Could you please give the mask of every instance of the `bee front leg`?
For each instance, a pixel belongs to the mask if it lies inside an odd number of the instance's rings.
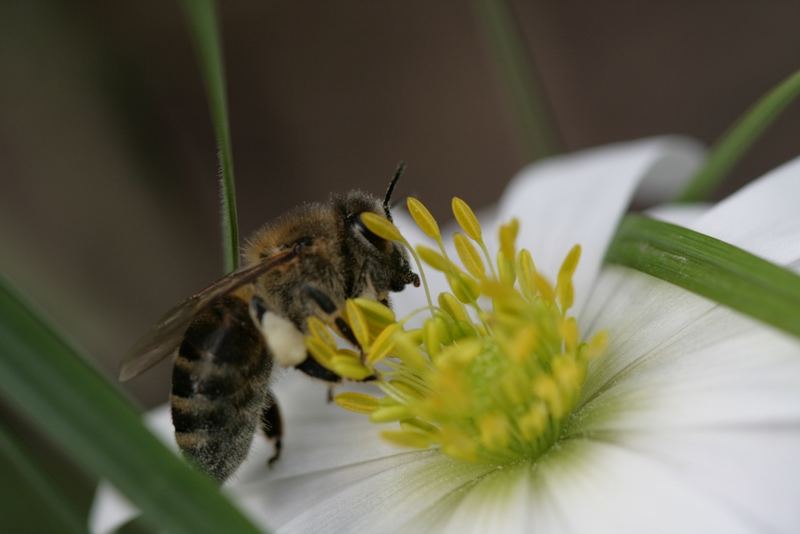
[[[335,328],[339,335],[359,350],[363,362],[364,354],[363,350],[352,330],[342,316],[343,307],[339,306],[324,292],[312,285],[304,285],[303,290],[305,295],[315,303],[322,315],[324,321]],[[328,401],[333,400],[333,384],[340,382],[341,378],[317,362],[310,354],[304,362],[296,367],[310,376],[328,381],[333,383],[328,393]],[[371,375],[361,381],[368,381],[375,380],[377,376]]]
[[[326,315],[326,322],[334,326],[340,335],[355,347],[361,348],[353,332],[347,323],[341,315],[341,307],[337,306],[333,300],[321,290],[311,285],[304,286],[304,292],[319,308]]]

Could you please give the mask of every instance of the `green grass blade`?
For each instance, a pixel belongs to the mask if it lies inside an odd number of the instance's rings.
[[[509,8],[507,0],[473,0],[478,21],[483,28],[489,45],[489,49],[509,96],[513,113],[517,121],[527,158],[532,161],[556,154],[561,151],[559,136],[551,110],[534,67],[533,60],[526,48],[519,29]]]
[[[58,524],[62,532],[69,533],[80,533],[85,532],[85,526],[80,512],[69,506],[69,499],[60,493],[56,487],[48,481],[48,476],[9,430],[0,421],[0,455],[6,458],[9,464],[22,476],[24,480],[36,493],[49,508],[43,512],[51,514]]]
[[[800,337],[800,276],[792,272],[719,240],[682,227],[640,216],[625,217],[607,252],[606,261],[633,268],[672,283],[794,335]]]
[[[709,196],[749,148],[763,132],[800,93],[800,71],[797,71],[763,97],[736,122],[715,144],[707,160],[683,190],[676,200],[680,202],[689,202],[703,200]]]
[[[93,369],[42,320],[33,313],[9,288],[6,281],[0,281],[0,394],[51,439],[59,444],[85,469],[111,482],[142,510],[150,524],[166,531],[188,533],[259,532],[220,492],[214,482],[190,467],[173,454],[144,427],[136,410],[119,392]]]
[[[197,50],[203,77],[208,95],[211,115],[217,143],[220,166],[221,216],[225,271],[230,272],[239,267],[239,236],[234,174],[229,126],[226,89],[220,39],[220,34],[213,0],[184,0],[184,6]]]

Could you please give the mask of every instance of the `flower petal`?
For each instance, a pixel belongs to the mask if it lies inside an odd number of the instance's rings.
[[[552,279],[570,248],[579,243],[583,248],[581,263],[574,277],[576,299],[575,314],[579,313],[598,272],[607,247],[620,218],[627,208],[635,190],[642,181],[687,177],[696,167],[702,158],[702,150],[694,143],[682,138],[665,137],[610,146],[537,163],[525,169],[512,181],[502,199],[499,208],[499,222],[516,216],[522,222],[518,242],[532,252],[538,269]],[[487,229],[487,237],[493,237],[496,229]]]
[[[690,486],[724,504],[737,515],[741,523],[753,532],[796,532],[800,522],[800,510],[796,505],[800,467],[796,454],[800,441],[800,342],[723,308],[717,307],[686,328],[674,339],[660,345],[633,362],[586,402],[579,415],[581,425],[570,430],[575,434],[608,441],[661,463],[678,474]]]
[[[649,209],[645,212],[649,217],[681,226],[688,227],[699,219],[711,209],[711,205],[707,203],[692,203],[690,204],[662,204]]]
[[[716,303],[627,268],[611,266],[604,269],[595,286],[581,324],[584,329],[590,332],[608,328],[613,345],[609,352],[610,357],[599,360],[586,384],[587,395],[593,395],[595,390],[614,378],[619,371],[675,336],[688,336],[683,330],[719,307]],[[800,157],[771,172],[708,211],[691,226],[695,229],[732,243],[772,261],[797,269],[800,262],[800,212],[792,201],[800,195]],[[703,332],[697,332],[695,336],[702,336]]]
[[[796,454],[800,441],[800,341],[657,279],[622,268],[608,268],[601,277],[607,281],[615,277],[618,290],[605,311],[611,340],[608,355],[591,368],[584,399],[575,420],[580,422],[567,430],[567,435],[602,440],[656,462],[675,473],[694,492],[724,507],[749,532],[795,532],[800,524],[800,510],[796,505],[800,467]],[[626,299],[633,309],[626,316],[619,311]]]
[[[464,533],[495,532],[513,533],[536,532],[559,533],[582,532],[608,533],[669,532],[703,533],[708,532],[758,532],[740,518],[745,509],[738,509],[710,492],[693,486],[684,475],[661,457],[652,458],[636,450],[597,440],[576,439],[567,441],[551,451],[534,465],[520,464],[487,473],[472,486],[464,488],[450,497],[445,509],[437,514],[424,514],[402,530],[410,532],[420,531]]]
[[[800,258],[800,210],[797,203],[800,198],[800,156],[775,169],[718,204],[692,225],[693,229],[748,250],[752,253],[779,264],[785,265]]]
[[[467,486],[490,468],[481,466],[459,463],[433,451],[404,453],[390,458],[378,459],[299,476],[268,480],[247,488],[240,488],[242,506],[256,521],[280,532],[391,532],[433,508],[439,512],[441,503],[460,488]]]

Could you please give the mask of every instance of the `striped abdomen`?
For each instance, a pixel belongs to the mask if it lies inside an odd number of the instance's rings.
[[[238,297],[230,295],[216,298],[198,313],[187,330],[177,356],[173,370],[171,405],[176,440],[183,453],[201,468],[215,478],[223,482],[243,461],[249,449],[254,433],[267,399],[267,386],[272,364],[261,335],[249,315],[248,303]]]

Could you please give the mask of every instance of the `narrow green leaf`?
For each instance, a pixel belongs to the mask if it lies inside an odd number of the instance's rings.
[[[25,449],[22,443],[0,422],[0,455],[6,457],[9,463],[21,474],[25,481],[36,492],[49,509],[45,511],[54,516],[63,532],[81,533],[85,531],[84,521],[78,511],[68,505],[69,499],[60,493],[57,487],[50,483],[48,474],[42,471],[41,467]]]
[[[130,403],[88,364],[41,319],[34,314],[10,289],[6,282],[0,278],[0,393],[46,435],[59,444],[85,469],[111,482],[142,510],[150,524],[166,531],[192,533],[259,532],[220,492],[215,483],[177,458],[143,426],[140,416]]]
[[[744,154],[763,132],[800,93],[800,71],[797,71],[763,97],[736,122],[715,144],[706,162],[698,171],[677,198],[677,202],[689,202],[703,200],[707,198]]]
[[[486,35],[490,51],[509,96],[514,116],[517,120],[526,155],[532,161],[556,154],[561,151],[558,131],[535,68],[534,61],[526,47],[519,28],[510,10],[507,0],[473,0],[478,20]]]
[[[636,269],[689,290],[796,336],[800,336],[800,276],[732,245],[686,228],[644,217],[631,215],[624,219],[607,252],[607,261]]]
[[[184,5],[194,39],[209,100],[210,110],[217,143],[220,166],[221,221],[222,227],[225,271],[230,272],[239,267],[239,236],[234,174],[229,126],[226,89],[218,24],[213,0],[184,0]]]

